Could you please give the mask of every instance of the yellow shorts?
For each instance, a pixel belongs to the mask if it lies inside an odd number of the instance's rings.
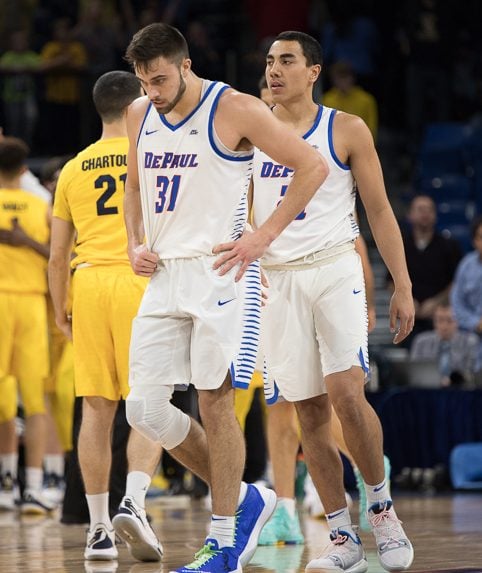
[[[47,298],[47,316],[49,343],[50,371],[45,381],[45,393],[54,393],[56,389],[56,382],[58,374],[58,368],[68,341],[67,339],[58,328],[55,323],[55,319],[52,302],[49,296]]]
[[[235,388],[235,400],[234,404],[236,417],[244,433],[246,419],[251,407],[256,389],[263,388],[263,376],[261,372],[255,370],[250,383],[247,389]],[[264,398],[263,400],[263,408],[265,405]]]
[[[17,411],[17,382],[14,376],[5,376],[0,379],[0,423],[8,422],[16,417]]]
[[[72,343],[68,340],[64,345],[62,355],[60,359],[56,370],[55,385],[55,391],[49,394],[51,409],[63,451],[70,451],[73,447],[72,438],[73,416],[75,394],[74,387],[74,377],[73,354]]]
[[[45,413],[44,394],[44,382],[49,369],[46,303],[44,294],[19,294],[1,292],[0,298],[0,379],[12,374],[17,380],[26,416]],[[0,392],[0,401],[4,405],[0,408],[10,410],[17,405],[17,391]]]
[[[136,275],[127,267],[97,267],[93,266],[76,270],[73,281],[73,302],[72,317],[74,356],[75,390],[77,396],[99,396],[112,400],[118,400],[127,397],[129,392],[128,375],[129,350],[132,320],[135,317],[148,280]]]

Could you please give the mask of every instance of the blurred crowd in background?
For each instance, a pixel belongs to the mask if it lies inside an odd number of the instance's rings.
[[[71,0],[3,0],[0,9],[0,65],[2,102],[0,120],[7,134],[20,136],[30,144],[34,156],[73,152],[89,143],[98,134],[99,126],[91,102],[90,92],[95,79],[105,71],[127,68],[122,55],[132,34],[150,22],[162,21],[175,25],[185,34],[191,49],[194,70],[199,76],[226,81],[241,90],[257,95],[258,81],[264,70],[265,51],[272,38],[281,31],[291,29],[309,32],[322,43],[325,65],[319,88],[320,96],[334,84],[330,72],[333,65],[342,62],[350,67],[359,86],[370,93],[378,104],[380,125],[394,132],[403,152],[416,153],[425,124],[435,121],[469,121],[480,112],[482,101],[482,6],[475,0],[465,1],[463,11],[454,0],[406,0],[395,4],[377,0],[301,0],[295,4],[287,0],[239,0]]]
[[[370,390],[407,383],[392,365],[410,359],[436,361],[440,376],[439,385],[471,388],[481,385],[482,337],[482,4],[476,0],[457,3],[453,0],[407,0],[396,3],[375,0],[197,0],[2,0],[0,7],[0,123],[4,135],[19,137],[30,146],[29,166],[49,191],[54,191],[56,178],[64,161],[98,138],[101,126],[92,103],[91,90],[98,77],[108,70],[129,68],[122,55],[134,32],[152,22],[162,21],[178,27],[188,39],[194,72],[201,77],[224,81],[241,90],[259,96],[259,82],[264,73],[266,51],[275,36],[283,30],[304,30],[320,40],[324,55],[324,70],[315,94],[320,103],[362,116],[376,140],[384,170],[388,191],[401,222],[417,312],[416,329],[406,348],[393,349],[388,324],[390,279],[367,235],[375,276],[377,325],[370,338],[373,371],[379,375]],[[184,475],[171,467],[171,486],[180,488]],[[72,449],[71,419],[66,440],[55,454]],[[368,231],[361,212],[361,231]]]

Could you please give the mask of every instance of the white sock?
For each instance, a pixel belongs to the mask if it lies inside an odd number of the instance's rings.
[[[328,523],[328,526],[332,532],[341,529],[349,533],[354,534],[352,527],[351,517],[347,506],[334,511],[329,514],[326,514],[326,518]]]
[[[43,472],[42,468],[32,467],[26,467],[26,490],[33,492],[41,492],[43,484]]]
[[[86,493],[86,498],[88,506],[90,519],[90,528],[92,529],[96,524],[101,523],[105,524],[108,529],[112,529],[112,525],[109,513],[109,492],[90,495]]]
[[[9,473],[13,479],[17,479],[18,459],[18,455],[17,451],[12,453],[2,454],[0,456],[1,472],[3,476]]]
[[[239,496],[238,501],[238,506],[244,501],[247,491],[248,488],[246,483],[242,481],[241,483]]]
[[[140,471],[130,471],[127,476],[125,496],[132,496],[137,505],[144,509],[145,507],[145,497],[151,482],[151,477],[147,473]]]
[[[44,457],[44,470],[46,474],[53,474],[60,477],[64,477],[64,458],[63,454],[46,454]]]
[[[294,518],[295,517],[296,509],[296,503],[294,498],[279,497],[277,501],[277,507],[284,507],[290,516],[290,517]]]
[[[374,485],[370,485],[365,482],[365,488],[367,500],[367,504],[368,508],[375,504],[386,501],[391,499],[389,488],[389,481],[385,478],[380,484]]]
[[[211,521],[210,530],[208,534],[208,538],[215,539],[218,543],[219,548],[224,547],[234,547],[234,540],[235,518],[234,516],[221,516],[213,514]]]

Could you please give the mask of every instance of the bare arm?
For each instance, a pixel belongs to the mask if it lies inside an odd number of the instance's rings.
[[[394,338],[395,343],[401,342],[413,330],[414,316],[414,306],[411,291],[411,283],[408,273],[401,233],[386,193],[380,163],[374,146],[373,139],[365,123],[360,119],[354,116],[346,114],[337,114],[335,121],[335,137],[338,141],[337,148],[345,149],[345,154],[349,160],[354,177],[367,214],[368,220],[379,251],[392,276],[394,284],[394,291],[390,306],[390,330],[395,332],[398,319],[400,327]]]
[[[20,224],[17,218],[12,218],[12,230],[0,230],[0,243],[2,243],[17,247],[22,246],[27,247],[38,253],[43,257],[48,259],[50,251],[49,243],[40,243],[28,235]]]
[[[149,251],[144,242],[145,233],[142,215],[137,157],[137,140],[139,131],[148,103],[147,97],[143,97],[134,101],[128,109],[127,126],[129,141],[129,149],[127,159],[127,178],[125,187],[124,206],[124,214],[128,243],[128,255],[134,272],[142,276],[151,276],[157,267],[158,258],[156,254]]]
[[[293,131],[287,128],[277,120],[263,102],[257,98],[235,92],[230,92],[221,98],[217,130],[223,141],[237,138],[237,141],[247,140],[270,156],[275,161],[294,170],[293,176],[283,200],[279,206],[265,222],[253,234],[245,235],[237,241],[217,246],[212,252],[227,251],[216,260],[215,268],[221,268],[222,275],[236,265],[240,265],[236,280],[240,279],[250,262],[260,257],[271,243],[304,208],[316,192],[328,174],[327,164],[321,155]],[[229,129],[225,128],[229,114]]]
[[[48,275],[49,287],[53,304],[56,324],[59,328],[68,338],[72,338],[71,322],[67,312],[67,305],[70,280],[70,262],[74,239],[75,230],[72,223],[57,217],[53,217],[52,222],[50,259],[48,265]]]

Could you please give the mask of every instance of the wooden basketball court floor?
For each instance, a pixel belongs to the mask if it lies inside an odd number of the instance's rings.
[[[115,562],[84,562],[83,555],[86,527],[81,525],[61,525],[57,514],[50,517],[21,517],[11,512],[0,514],[0,573],[40,572],[60,573],[166,573],[191,561],[194,553],[200,548],[205,536],[209,515],[200,502],[192,502],[185,498],[163,500],[149,500],[148,510],[152,518],[152,523],[164,546],[164,560],[159,564],[134,562],[124,545],[119,546],[119,559]],[[420,496],[405,496],[396,498],[397,511],[415,547],[415,559],[410,572],[465,573],[482,573],[482,493],[426,497]],[[259,547],[249,565],[243,569],[245,573],[302,573],[307,562],[318,554],[328,541],[328,532],[324,520],[315,520],[302,513],[302,525],[306,538],[305,546]],[[373,536],[369,533],[361,533],[369,560],[369,573],[379,573],[383,571],[377,560]]]

